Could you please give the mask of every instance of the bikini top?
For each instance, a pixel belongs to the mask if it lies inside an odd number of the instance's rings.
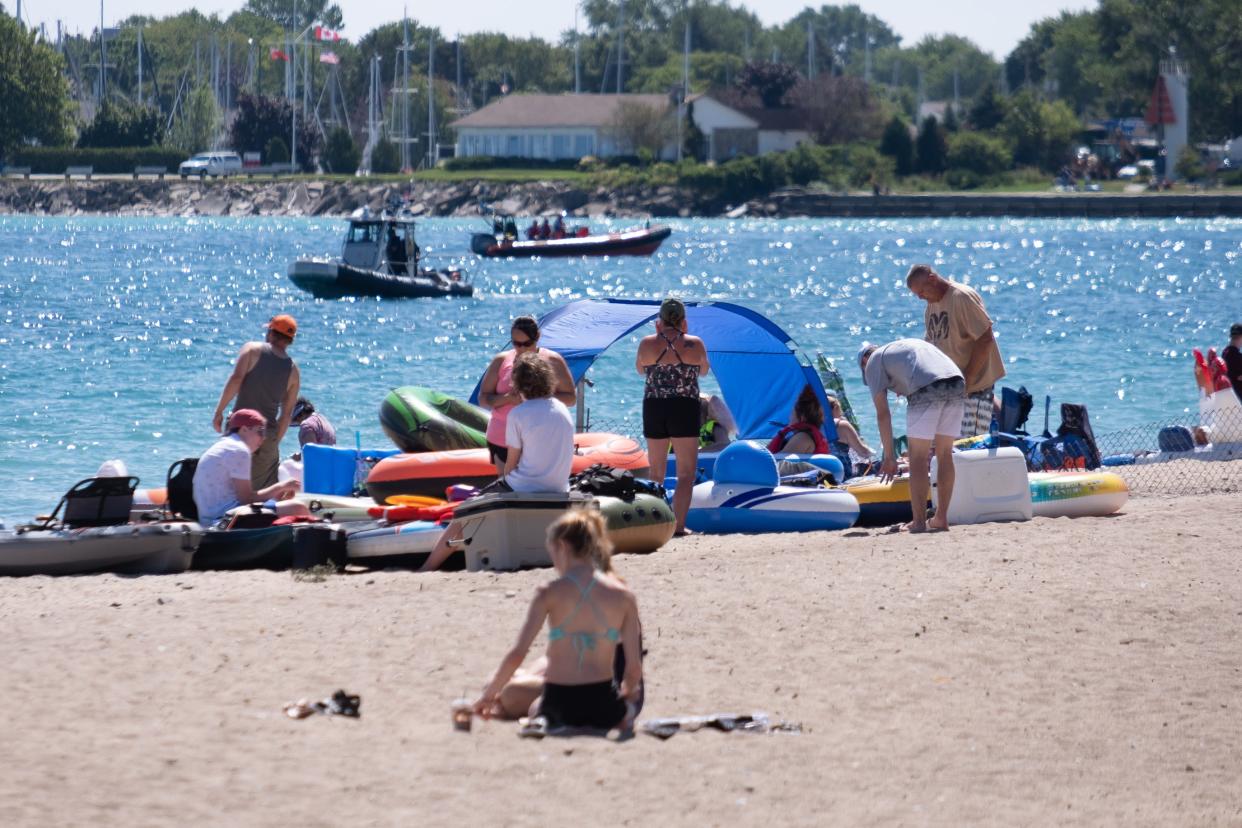
[[[568,574],[564,576],[577,586],[580,592],[579,599],[561,624],[549,627],[548,637],[549,643],[565,639],[570,639],[578,656],[578,665],[580,670],[587,651],[595,649],[599,634],[614,645],[620,641],[620,630],[614,627],[606,627],[600,634],[588,631],[566,632],[565,627],[574,617],[585,602],[601,624],[607,623],[601,612],[589,594],[597,580],[593,572],[590,582],[584,587]]]
[[[660,333],[666,344],[664,349],[653,364],[646,367],[646,385],[644,394],[645,398],[667,399],[672,398],[698,398],[699,394],[698,378],[700,370],[700,366],[685,363],[680,352],[673,344],[682,334],[678,333],[671,340]],[[671,350],[678,359],[677,363],[660,363],[660,360]]]

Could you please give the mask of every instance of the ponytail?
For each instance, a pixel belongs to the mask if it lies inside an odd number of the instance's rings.
[[[589,559],[596,570],[605,573],[612,573],[611,559],[612,545],[607,536],[606,522],[598,511],[584,508],[572,508],[555,521],[548,529],[547,537],[550,542],[564,541],[573,555],[578,558]]]

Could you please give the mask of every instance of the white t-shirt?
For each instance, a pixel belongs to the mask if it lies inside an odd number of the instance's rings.
[[[228,511],[240,505],[233,481],[237,479],[249,481],[251,476],[251,452],[238,435],[232,434],[221,438],[202,455],[197,466],[193,480],[194,499],[199,513],[199,523],[205,526],[213,524]]]
[[[527,400],[514,407],[508,414],[505,441],[507,447],[522,450],[517,467],[504,479],[517,492],[567,492],[573,457],[574,422],[566,406],[552,397]]]

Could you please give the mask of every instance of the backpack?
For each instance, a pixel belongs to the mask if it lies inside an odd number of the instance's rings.
[[[1024,428],[1033,406],[1033,397],[1023,385],[1016,390],[1004,386],[1001,392],[1001,412],[999,422],[999,431],[1011,434],[1026,434]]]
[[[1192,450],[1195,446],[1191,430],[1184,426],[1168,426],[1160,430],[1158,434],[1158,447],[1161,452],[1183,452]]]
[[[625,501],[632,501],[640,490],[632,472],[615,468],[601,464],[595,464],[570,478],[570,488],[588,494],[615,497]]]

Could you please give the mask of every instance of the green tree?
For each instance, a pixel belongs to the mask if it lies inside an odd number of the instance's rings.
[[[998,95],[994,84],[988,82],[976,96],[969,111],[968,118],[970,126],[977,130],[989,131],[996,128],[1004,118],[1005,112],[1005,100]]]
[[[14,18],[0,11],[0,158],[5,157],[20,145],[35,143],[51,146],[67,144],[71,139],[70,98],[62,59],[54,49],[39,40],[37,32],[23,31]]]
[[[1188,181],[1199,181],[1206,177],[1207,169],[1198,151],[1193,147],[1188,146],[1183,149],[1175,165],[1175,171],[1178,177]]]
[[[686,120],[683,136],[683,155],[687,158],[702,161],[706,158],[707,142],[706,137],[694,120],[694,103],[690,102],[686,106],[685,120]]]
[[[1065,103],[1060,101],[1044,102],[1027,89],[1010,99],[1000,130],[1013,147],[1014,160],[1020,165],[1032,165],[1047,170],[1054,170],[1064,162],[1072,141],[1081,128],[1077,118]]]
[[[371,160],[371,172],[375,174],[388,174],[398,172],[400,167],[400,151],[396,144],[386,138],[380,138],[372,149]]]
[[[343,27],[343,17],[340,7],[325,0],[302,0],[295,4],[286,0],[247,0],[245,10],[273,21],[286,29],[300,31],[308,26],[319,24],[331,29],[339,29]],[[293,16],[296,4],[297,16]]]
[[[780,107],[784,102],[786,94],[798,84],[799,78],[796,70],[787,64],[764,61],[753,61],[743,66],[735,81],[735,86],[743,92],[757,96],[765,107]]]
[[[189,153],[196,153],[210,149],[214,146],[220,119],[220,113],[211,89],[204,85],[196,88],[191,92],[174,122],[170,136],[170,144]]]
[[[997,174],[1011,167],[1013,159],[1012,153],[1005,141],[1002,139],[976,132],[959,132],[949,135],[946,164],[949,169],[966,170],[984,177]]]
[[[914,142],[910,134],[910,127],[901,117],[895,115],[888,123],[881,138],[880,147],[880,152],[892,158],[894,162],[896,176],[905,177],[913,171],[914,157]]]
[[[922,173],[938,174],[944,171],[947,153],[947,144],[945,132],[939,121],[935,117],[928,115],[920,125],[916,140],[915,171]]]
[[[81,130],[77,146],[87,148],[124,147],[145,147],[159,144],[163,137],[164,121],[159,112],[150,107],[119,102],[109,102],[100,108],[92,122]]]
[[[331,172],[339,174],[351,174],[357,170],[360,158],[360,153],[348,129],[341,127],[337,127],[329,133],[325,144],[324,155],[324,161]]]
[[[237,100],[237,110],[230,125],[229,136],[231,146],[239,152],[264,150],[266,163],[273,163],[266,151],[274,138],[279,138],[286,155],[280,163],[289,162],[290,142],[293,125],[293,106],[286,99],[256,95],[242,94]],[[299,114],[297,121],[297,150],[299,162],[304,165],[309,165],[319,147],[320,133],[315,124],[302,114],[298,104]]]
[[[818,75],[822,73],[860,75],[864,72],[868,37],[873,56],[879,50],[898,47],[901,39],[886,22],[875,16],[864,12],[857,4],[845,5],[821,5],[817,10],[808,6],[782,26],[775,27],[770,39],[782,59],[797,67],[800,72],[806,72],[808,51],[808,29],[814,44],[815,61],[812,74]]]
[[[291,156],[288,144],[280,135],[272,135],[264,146],[262,157],[266,164],[282,164],[289,163]]]

